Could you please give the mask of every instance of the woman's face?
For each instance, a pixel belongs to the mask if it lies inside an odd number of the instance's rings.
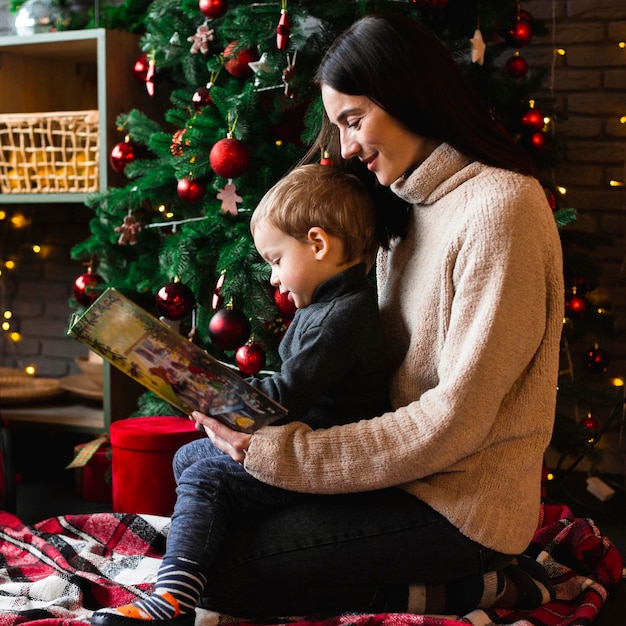
[[[427,139],[410,131],[394,118],[365,96],[356,96],[344,94],[326,85],[322,85],[321,92],[325,109],[330,121],[339,128],[342,157],[346,159],[357,157],[373,172],[382,185],[389,186],[410,169],[414,168],[426,159],[439,143],[435,140]]]

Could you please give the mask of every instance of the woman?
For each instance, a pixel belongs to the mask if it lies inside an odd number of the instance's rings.
[[[465,614],[478,607],[533,608],[550,598],[537,563],[523,556],[539,521],[541,461],[551,434],[555,405],[563,299],[560,243],[552,214],[527,156],[502,134],[464,80],[452,58],[435,38],[407,17],[369,16],[352,25],[326,53],[317,72],[327,119],[315,150],[327,149],[337,165],[357,172],[375,191],[383,224],[384,246],[377,263],[379,303],[386,334],[393,410],[372,419],[315,431],[301,423],[262,428],[253,435],[236,433],[197,411],[192,416],[214,444],[262,482],[303,495],[298,504],[240,519],[227,536],[216,571],[209,571],[203,606],[238,616],[255,617],[348,611]],[[179,455],[174,464],[179,478],[184,459]]]
[[[552,432],[564,301],[560,243],[554,220],[528,156],[502,132],[466,82],[448,51],[426,30],[404,16],[369,16],[353,24],[326,52],[317,74],[327,119],[316,150],[328,149],[334,162],[376,179],[387,245],[378,258],[377,277],[391,376],[392,411],[371,420],[314,432],[302,424],[264,428],[251,436],[234,433],[202,414],[193,415],[214,443],[260,480],[279,487],[311,495],[306,504],[243,522],[223,549],[223,565],[208,584],[207,606],[232,613],[261,616],[327,611],[400,611],[461,614],[479,606],[531,608],[549,599],[532,562],[519,557],[530,542],[538,521],[542,459]],[[402,203],[385,201],[383,188],[388,188]]]

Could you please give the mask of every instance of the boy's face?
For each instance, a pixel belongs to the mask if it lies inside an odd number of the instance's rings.
[[[262,223],[255,228],[254,237],[254,243],[260,255],[271,266],[271,276],[270,281],[273,286],[278,287],[281,293],[288,293],[288,297],[298,309],[310,305],[314,289],[324,280],[329,277],[327,265],[320,257],[319,248],[314,241],[302,242],[286,234],[277,228],[266,223]]]

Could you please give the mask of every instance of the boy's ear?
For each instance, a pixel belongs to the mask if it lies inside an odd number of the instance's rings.
[[[324,258],[328,253],[330,248],[330,239],[327,232],[322,227],[313,227],[309,229],[307,236],[309,243],[313,248],[317,259],[320,260]]]

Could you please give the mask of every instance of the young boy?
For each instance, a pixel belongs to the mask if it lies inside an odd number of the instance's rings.
[[[376,294],[367,277],[378,248],[375,211],[369,196],[357,178],[327,166],[309,164],[293,170],[268,191],[252,216],[251,230],[258,252],[271,265],[271,284],[288,293],[298,310],[278,349],[282,360],[281,371],[265,379],[250,379],[253,384],[289,409],[288,421],[303,421],[315,429],[379,415],[388,409],[386,371]],[[208,438],[195,441],[178,450],[173,464],[178,489],[166,550],[151,597],[114,609],[103,609],[93,614],[91,624],[103,626],[128,626],[148,621],[161,625],[191,626],[209,572],[222,545],[230,518],[266,506],[282,507],[298,501],[300,494],[277,489],[255,479],[229,456],[218,450]]]
[[[250,226],[257,251],[271,267],[271,282],[295,304],[297,312],[279,347],[281,371],[263,380],[251,379],[252,384],[289,409],[288,421],[303,421],[316,428],[381,414],[387,407],[387,379],[383,355],[383,342],[375,290],[366,275],[373,264],[378,246],[374,208],[368,195],[357,179],[328,166],[311,164],[296,169],[282,179],[264,196],[253,215]]]

